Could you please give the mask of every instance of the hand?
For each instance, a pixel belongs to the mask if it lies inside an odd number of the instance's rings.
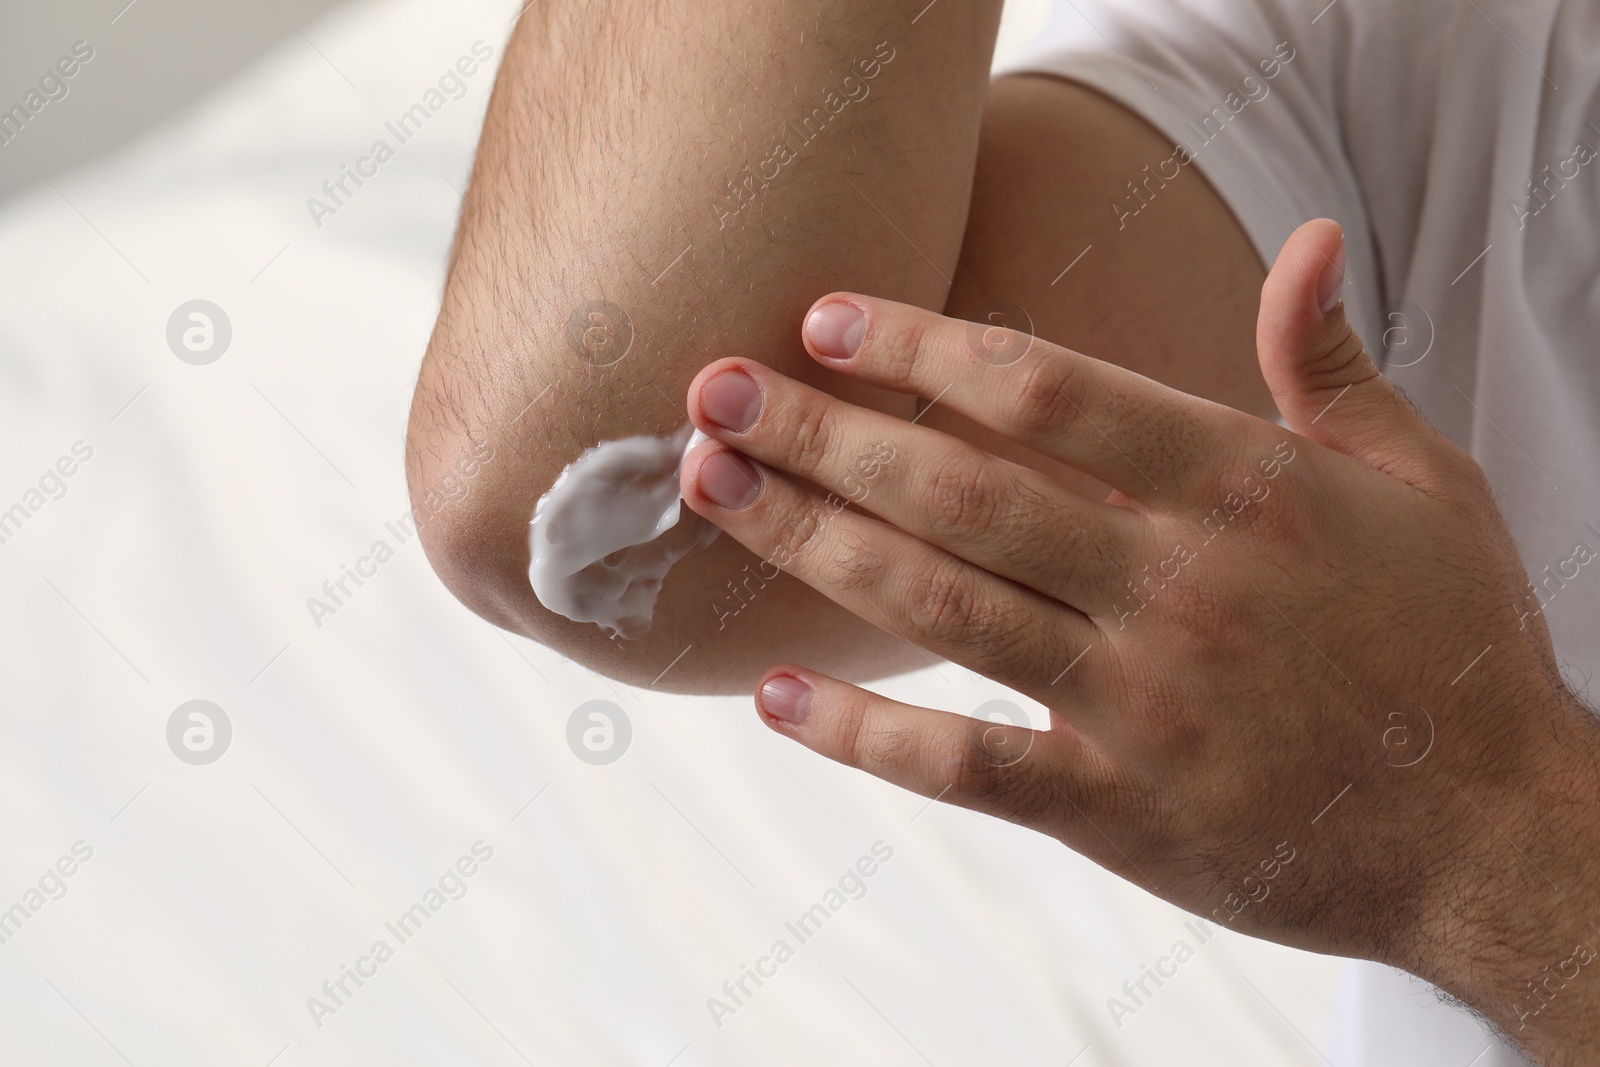
[[[897,703],[795,665],[772,668],[759,687],[758,706],[772,727],[819,752],[915,791],[1031,825],[1153,892],[1215,922],[1300,947],[1388,961],[1439,983],[1516,1033],[1524,981],[1572,956],[1577,941],[1600,946],[1600,908],[1590,887],[1596,839],[1595,724],[1564,688],[1537,600],[1479,466],[1428,425],[1376,368],[1342,313],[1342,235],[1330,221],[1305,225],[1287,244],[1263,290],[1257,349],[1288,430],[1041,341],[869,297],[835,293],[807,315],[804,342],[815,360],[861,381],[928,398],[1113,488],[1105,501],[1076,495],[1048,476],[921,426],[844,403],[747,359],[723,359],[702,370],[688,391],[691,420],[712,438],[686,461],[681,481],[687,504],[760,556],[868,620],[1047,705],[1053,727],[1039,733]],[[1578,990],[1541,1023],[1594,994]]]

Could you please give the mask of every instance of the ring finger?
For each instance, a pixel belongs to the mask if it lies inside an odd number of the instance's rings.
[[[1059,602],[987,571],[874,518],[846,508],[845,499],[823,492],[785,473],[756,464],[718,442],[698,446],[684,462],[685,502],[776,568],[793,574],[851,612],[928,650],[1047,703],[1060,704],[1061,691],[1050,692],[1068,665],[1100,637],[1097,627],[1083,615]],[[1073,672],[1073,686],[1082,686],[1084,671]]]

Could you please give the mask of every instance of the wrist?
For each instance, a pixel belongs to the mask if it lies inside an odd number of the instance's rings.
[[[1461,1000],[1546,1063],[1593,1062],[1568,1056],[1580,1049],[1600,1050],[1600,758],[1600,720],[1561,684],[1547,684],[1523,693],[1498,712],[1508,725],[1502,752],[1481,752],[1477,774],[1452,769],[1439,791],[1440,802],[1452,813],[1451,855],[1424,910],[1412,961],[1402,964]]]

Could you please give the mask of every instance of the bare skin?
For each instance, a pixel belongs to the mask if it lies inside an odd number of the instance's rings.
[[[775,666],[757,692],[770,726],[823,754],[922,793],[1048,832],[1118,874],[1214,922],[1302,948],[1385,961],[1429,979],[1476,1009],[1547,1064],[1600,1063],[1600,885],[1600,722],[1565,689],[1543,617],[1515,611],[1531,586],[1481,468],[1429,425],[1379,372],[1336,301],[1343,278],[1339,227],[1319,219],[1291,237],[1264,289],[1257,339],[1262,367],[1289,429],[1203,400],[1041,341],[1000,362],[1017,340],[997,328],[975,349],[970,324],[855,293],[825,297],[805,322],[814,357],[864,381],[940,401],[1015,443],[1092,474],[1114,488],[1109,498],[1086,496],[944,433],[856,407],[741,358],[717,361],[690,386],[690,415],[714,441],[696,448],[683,468],[685,500],[728,533],[850,609],[1048,706],[1052,729],[1036,732],[894,702],[801,665]]]
[[[1272,410],[1248,342],[1263,267],[1229,211],[1192,167],[1123,233],[1109,204],[1142,168],[1171,154],[1171,145],[1129,111],[1088,90],[1048,78],[986,79],[999,4],[939,5],[918,22],[887,4],[764,5],[756,20],[743,5],[680,5],[657,1],[594,9],[556,2],[533,6],[518,24],[489,111],[441,312],[413,401],[407,470],[427,554],[444,581],[474,611],[611,677],[675,692],[745,693],[778,651],[858,682],[923,665],[922,654],[785,575],[761,585],[748,578],[760,561],[728,537],[681,562],[667,579],[650,632],[626,642],[545,611],[528,588],[526,526],[533,503],[582,449],[604,440],[683,426],[682,394],[695,372],[717,356],[742,353],[857,403],[909,417],[915,401],[846,379],[808,360],[792,325],[815,297],[836,288],[857,288],[962,317],[982,318],[1002,300],[1026,309],[1039,335],[1091,350],[1185,390],[1253,412]],[[602,298],[627,312],[634,338],[626,357],[596,368],[567,343],[572,312]],[[765,160],[781,135],[799,150],[772,183],[741,198],[728,184]],[[828,96],[866,89],[807,144],[790,127]],[[924,421],[1003,448],[990,435],[936,407]],[[732,618],[730,583],[755,592]],[[1094,246],[1064,279],[1060,272],[1089,244]],[[1070,482],[1083,478],[1057,463],[1052,472]]]

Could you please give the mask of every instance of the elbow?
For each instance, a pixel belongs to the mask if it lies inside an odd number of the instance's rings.
[[[495,463],[505,461],[493,437],[419,432],[415,411],[406,444],[406,473],[413,518],[427,559],[442,582],[460,602],[487,621],[509,630],[527,633],[527,550],[525,540],[526,516],[518,517],[516,508],[506,496],[503,474],[496,475]]]
[[[681,664],[664,686],[660,684],[667,626],[631,643],[613,641],[598,626],[573,621],[551,612],[537,601],[528,579],[529,555],[528,526],[536,499],[559,472],[528,458],[546,455],[506,429],[473,429],[449,420],[434,419],[436,393],[428,390],[426,369],[415,396],[406,445],[407,484],[418,533],[428,560],[441,581],[462,604],[488,622],[541,643],[559,655],[619,682],[669,691],[703,693],[711,682],[694,671],[695,663]]]

